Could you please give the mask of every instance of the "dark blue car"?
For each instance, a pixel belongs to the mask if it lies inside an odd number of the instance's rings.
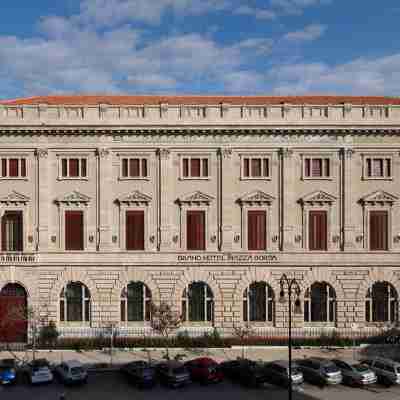
[[[2,359],[4,360],[0,360],[0,384],[4,385],[16,383],[17,375],[16,367],[14,359]]]

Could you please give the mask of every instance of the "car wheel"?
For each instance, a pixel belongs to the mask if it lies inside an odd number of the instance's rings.
[[[383,376],[382,383],[385,387],[390,387],[392,384],[390,380],[388,379],[390,378],[384,377]]]

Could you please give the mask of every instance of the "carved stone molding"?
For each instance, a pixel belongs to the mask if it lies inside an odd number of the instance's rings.
[[[169,159],[170,155],[170,150],[165,148],[159,148],[157,154],[158,152],[159,157],[164,160]]]
[[[232,149],[227,147],[224,147],[219,149],[219,153],[222,157],[226,159],[227,158],[231,158],[232,154]]]
[[[178,199],[177,198],[177,202],[180,206],[185,205],[186,205],[190,206],[195,205],[199,206],[206,205],[208,206],[214,198],[214,197],[211,196],[201,192],[202,191],[196,191],[189,194]]]
[[[0,197],[0,204],[3,205],[26,205],[26,203],[31,199],[27,196],[17,192],[13,189],[8,195]]]
[[[279,151],[279,152],[284,158],[288,158],[292,157],[293,154],[293,150],[289,148],[281,148]]]
[[[339,151],[342,152],[340,153],[344,155],[346,159],[351,159],[352,157],[355,153],[355,151],[351,148],[343,148]]]
[[[131,193],[124,195],[117,199],[117,202],[121,205],[130,206],[134,205],[135,206],[141,206],[143,205],[148,206],[152,199],[151,197],[143,193],[138,190],[136,190]]]
[[[37,150],[36,148],[35,155],[39,158],[47,158],[48,154],[48,149],[44,148],[38,148]]]
[[[104,158],[108,156],[110,153],[110,151],[106,148],[99,148],[96,150],[96,154],[101,158]]]
[[[396,196],[387,192],[380,190],[378,190],[360,199],[360,202],[364,205],[388,205],[390,206],[397,201],[400,199]]]
[[[63,204],[68,206],[70,205],[83,206],[87,206],[90,200],[90,197],[75,190],[62,196],[56,199],[56,203],[60,205]]]

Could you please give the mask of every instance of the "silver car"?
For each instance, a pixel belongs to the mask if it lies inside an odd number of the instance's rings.
[[[83,367],[82,363],[76,360],[67,360],[56,366],[55,371],[56,375],[61,379],[63,383],[69,384],[78,383],[86,383],[88,376],[86,369]]]
[[[341,371],[343,378],[343,382],[350,385],[366,385],[375,383],[377,381],[377,377],[374,371],[371,370],[367,365],[358,363],[354,364],[351,364],[341,360],[334,359],[330,361],[332,361]]]
[[[296,360],[296,363],[303,374],[304,380],[311,383],[319,385],[325,385],[340,384],[342,381],[342,374],[339,368],[333,363],[327,359],[316,357],[312,357],[312,358]]]
[[[390,359],[377,357],[377,358],[364,359],[361,364],[367,365],[377,376],[379,382],[387,386],[395,384],[400,384],[400,363]]]
[[[274,384],[285,387],[288,387],[290,382],[289,377],[289,362],[286,360],[280,360],[271,362],[265,364],[264,371],[267,377],[267,381]],[[292,363],[291,376],[292,385],[298,385],[302,384],[304,380],[302,372],[298,368],[298,366],[294,363]]]

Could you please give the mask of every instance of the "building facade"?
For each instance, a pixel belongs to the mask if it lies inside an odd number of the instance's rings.
[[[56,96],[27,98],[0,102],[0,214],[1,218],[0,289],[0,312],[4,315],[10,302],[24,301],[54,321],[64,335],[92,334],[112,323],[118,326],[122,335],[149,332],[150,303],[169,302],[184,318],[183,328],[198,332],[217,328],[222,333],[230,334],[233,327],[247,323],[261,332],[281,332],[287,325],[287,304],[279,303],[280,279],[283,273],[300,281],[302,314],[295,316],[294,326],[305,331],[316,328],[341,331],[352,328],[376,329],[398,323],[400,283],[400,99],[380,97],[316,97],[86,96]]]

